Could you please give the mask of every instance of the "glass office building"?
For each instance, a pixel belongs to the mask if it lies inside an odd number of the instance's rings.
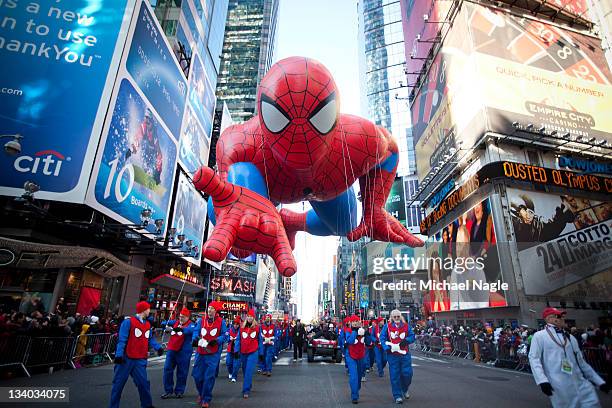
[[[278,13],[278,0],[231,0],[229,3],[219,76],[217,84],[218,107],[226,103],[235,123],[241,123],[251,118],[256,112],[256,103],[257,87],[260,81],[272,64],[276,41],[276,33]]]
[[[412,138],[408,97],[410,89],[406,83],[405,66],[406,59],[402,26],[402,19],[399,0],[360,0],[358,5],[359,25],[360,69],[362,85],[363,114],[375,123],[389,130],[397,140],[400,152],[400,162],[398,168],[398,176],[407,176],[416,172],[414,149]]]

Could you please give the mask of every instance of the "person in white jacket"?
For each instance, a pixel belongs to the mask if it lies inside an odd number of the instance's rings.
[[[549,396],[554,408],[592,408],[601,407],[594,385],[604,392],[609,392],[610,388],[605,382],[584,359],[577,341],[574,337],[563,331],[565,327],[565,312],[548,306],[543,312],[543,317],[547,325],[541,330],[534,334],[529,354],[530,365],[535,381],[540,387],[543,393]]]

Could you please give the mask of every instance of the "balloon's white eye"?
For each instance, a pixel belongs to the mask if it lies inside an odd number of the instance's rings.
[[[309,119],[309,121],[317,131],[323,134],[329,133],[333,128],[336,122],[337,114],[337,105],[335,97],[335,93],[331,95],[323,101],[321,103],[315,110]]]
[[[248,335],[246,332],[242,332],[242,337],[246,339]]]
[[[207,332],[208,331],[204,328],[202,328],[201,331],[201,335],[202,337],[206,336]]]
[[[254,339],[256,337],[257,333],[255,332],[251,332],[250,337]]]
[[[134,334],[136,338],[137,338],[141,337],[143,333],[142,332],[139,328],[135,328],[134,330]]]
[[[145,333],[145,338],[147,338],[147,340],[150,336],[150,330],[147,330]]]
[[[282,131],[290,122],[290,118],[269,100],[266,98],[262,99],[261,106],[261,114],[265,125],[268,130],[274,133],[278,133]]]
[[[217,328],[213,328],[210,332],[210,336],[215,336],[217,333]]]

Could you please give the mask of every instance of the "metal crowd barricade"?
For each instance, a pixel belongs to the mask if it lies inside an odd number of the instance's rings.
[[[606,350],[601,348],[588,347],[584,347],[582,350],[585,361],[598,373],[605,376],[609,372],[608,365],[612,363],[606,360]],[[611,379],[606,379],[609,381]]]
[[[70,358],[70,363],[73,368],[76,368],[76,363],[79,363],[84,360],[89,361],[93,364],[101,364],[101,359],[106,358],[110,361],[112,360],[108,351],[108,347],[111,337],[111,333],[99,333],[97,334],[86,334],[77,336],[76,340],[73,347],[72,354]]]
[[[0,367],[16,365],[20,366],[28,377],[31,377],[25,365],[30,347],[31,338],[27,336],[2,336],[0,339]]]
[[[472,359],[473,357],[472,344],[470,340],[464,335],[457,335],[453,341],[453,351],[452,355],[459,357],[463,357],[465,359]]]
[[[496,366],[504,366],[510,368],[515,369],[520,366],[520,363],[516,351],[515,347],[498,342],[496,350],[497,351],[496,362]]]
[[[113,357],[114,358],[116,350],[118,339],[118,333],[114,333],[110,336],[106,351],[108,355]]]
[[[442,353],[444,348],[443,344],[443,340],[442,337],[438,336],[431,336],[430,339],[430,351],[436,353],[440,354]]]
[[[74,337],[32,337],[30,341],[29,351],[24,365],[29,368],[35,367],[61,365],[70,363],[75,339]]]

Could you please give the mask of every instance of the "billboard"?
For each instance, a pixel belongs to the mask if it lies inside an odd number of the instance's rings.
[[[399,220],[402,225],[406,227],[406,206],[404,188],[403,178],[397,177],[394,181],[387,199],[385,206],[386,211]]]
[[[426,242],[429,283],[437,282],[449,285],[440,287],[431,286],[428,290],[429,296],[425,306],[431,312],[441,312],[445,311],[508,306],[506,291],[502,290],[501,283],[503,283],[495,232],[489,199],[485,199],[450,223]]]
[[[190,105],[188,103],[185,113],[183,125],[181,132],[179,152],[179,164],[190,176],[201,167],[207,165],[210,148],[210,137],[205,134]]]
[[[0,27],[0,64],[3,68],[0,83],[0,135],[21,134],[22,151],[15,156],[0,154],[0,192],[7,195],[22,195],[25,181],[35,181],[41,188],[36,198],[83,203],[92,161],[96,151],[114,80],[134,6],[134,0],[97,1],[95,7],[88,0],[65,0],[60,2],[9,2],[1,5],[3,21]],[[1,138],[2,144],[8,142],[10,138]]]
[[[228,300],[241,300],[249,302],[253,302],[255,298],[256,288],[256,276],[249,274],[237,274],[235,275],[216,275],[210,279],[210,288],[213,293],[212,297],[222,296]]]
[[[400,3],[402,14],[402,23],[404,38],[406,61],[406,71],[408,74],[408,82],[413,83],[421,70],[425,61],[423,59],[428,56],[432,48],[435,44],[434,40],[443,26],[441,22],[445,20],[452,5],[453,1],[419,0],[402,0]]]
[[[212,124],[216,100],[214,89],[198,54],[194,54],[192,58],[192,62],[190,78],[188,101],[201,125],[204,130],[204,134],[210,144]]]
[[[136,84],[163,119],[172,136],[178,140],[185,106],[185,95],[187,88],[187,83],[162,30],[149,6],[141,2],[134,28],[131,34],[131,42],[125,64],[125,68]]]
[[[151,209],[151,220],[162,219],[163,223],[162,231],[157,231],[152,221],[147,227],[148,231],[164,234],[167,227],[168,215],[172,194],[177,157],[177,143],[180,133],[180,123],[176,117],[182,117],[186,95],[186,81],[173,55],[162,31],[147,2],[141,0],[136,7],[124,59],[121,64],[107,120],[104,127],[99,151],[95,161],[86,200],[87,204],[122,223],[139,225],[142,221],[141,214],[144,209]]]
[[[513,121],[545,127],[549,132],[555,130],[559,135],[569,131],[572,135],[612,141],[612,117],[606,113],[612,110],[612,76],[606,64],[600,41],[592,37],[559,28],[539,21],[522,18],[469,3],[461,9],[440,53],[436,56],[428,76],[411,106],[419,176],[423,178],[450,149],[470,149],[485,132],[514,133]]]
[[[507,190],[513,227],[516,239],[525,292],[529,295],[545,295],[593,275],[612,268],[612,251],[610,251],[610,222],[612,218],[612,202],[603,202],[574,196],[535,192],[508,188]]]
[[[184,259],[200,267],[201,257],[201,251],[203,240],[207,211],[207,202],[185,174],[179,171],[179,174],[174,207],[174,213],[172,219],[172,227],[176,229],[176,236],[181,235],[185,236],[184,242],[191,241],[192,252],[189,257],[184,257]]]

